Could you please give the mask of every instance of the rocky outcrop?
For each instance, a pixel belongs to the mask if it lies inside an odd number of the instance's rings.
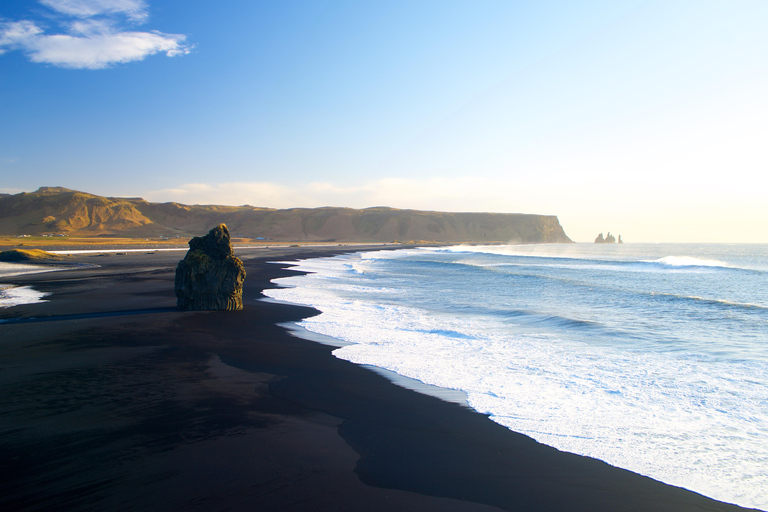
[[[243,283],[246,275],[242,261],[234,255],[227,226],[220,224],[203,237],[194,237],[189,242],[190,248],[184,259],[180,261],[176,269],[175,286],[178,307],[183,310],[239,310],[243,309],[242,296]]]
[[[603,235],[601,232],[595,240],[595,243],[614,243],[616,242],[616,238],[609,231],[607,235],[605,238]]]

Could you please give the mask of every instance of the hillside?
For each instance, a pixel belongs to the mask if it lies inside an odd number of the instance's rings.
[[[83,236],[116,235],[130,237],[182,236],[187,237],[203,233],[219,223],[226,223],[234,237],[251,238],[261,237],[275,241],[381,242],[421,240],[444,242],[474,241],[481,242],[570,242],[555,216],[524,214],[460,213],[403,210],[383,207],[356,209],[336,207],[316,208],[271,209],[248,206],[186,205],[175,203],[151,203],[139,198],[109,198],[58,187],[42,187],[36,191],[0,197],[0,235],[21,235],[62,234]]]

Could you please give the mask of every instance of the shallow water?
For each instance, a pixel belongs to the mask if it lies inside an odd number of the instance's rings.
[[[351,343],[334,351],[335,356],[358,363],[374,365],[429,384],[466,392],[470,406],[502,424],[562,450],[587,455],[717,499],[753,507],[768,508],[768,402],[768,247],[759,245],[569,244],[559,245],[465,247],[372,252],[303,261],[297,268],[315,273],[277,280],[290,287],[265,292],[272,298],[315,306],[324,313],[302,321],[301,327]]]
[[[28,286],[13,286],[0,284],[0,309],[6,308],[23,304],[30,304],[40,302],[46,302],[42,299],[49,294],[38,291]]]
[[[59,269],[55,267],[21,263],[16,263],[0,262],[0,278],[25,274],[36,273],[40,273],[54,271]]]
[[[10,307],[23,304],[29,304],[39,302],[44,302],[43,298],[49,294],[40,292],[28,286],[18,286],[0,283],[0,309],[4,309]],[[0,262],[0,278],[35,273],[49,272],[59,269],[47,266],[17,263]]]

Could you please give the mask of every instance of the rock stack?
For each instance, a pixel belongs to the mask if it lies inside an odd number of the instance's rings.
[[[607,236],[603,238],[603,234],[601,232],[595,240],[595,243],[615,243],[616,241],[615,236],[608,232]]]
[[[178,307],[183,310],[239,310],[243,309],[242,294],[245,271],[242,261],[234,255],[227,226],[220,224],[203,237],[194,237],[189,242],[190,248],[184,259],[180,261],[176,269],[175,286]]]

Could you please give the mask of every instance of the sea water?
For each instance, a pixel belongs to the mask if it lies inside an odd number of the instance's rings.
[[[0,278],[35,273],[40,273],[54,271],[58,269],[55,267],[22,263],[16,263],[0,262]]]
[[[511,246],[465,246],[370,252],[301,261],[296,268],[311,274],[275,280],[284,287],[265,291],[270,298],[314,306],[323,313],[299,323],[306,329],[348,342],[333,352],[337,357],[361,364],[374,365],[429,384],[465,391],[470,406],[511,429],[559,449],[588,456],[724,501],[768,510],[768,245],[559,244]]]
[[[23,304],[30,304],[40,302],[45,302],[43,298],[50,294],[38,291],[28,286],[17,286],[0,284],[0,309],[6,308]]]
[[[31,287],[27,286],[17,286],[0,283],[0,309],[6,308],[18,305],[40,302],[44,302],[43,298],[49,294],[38,291]],[[39,273],[52,271],[57,269],[45,266],[19,263],[12,263],[0,262],[0,278],[32,273]]]

